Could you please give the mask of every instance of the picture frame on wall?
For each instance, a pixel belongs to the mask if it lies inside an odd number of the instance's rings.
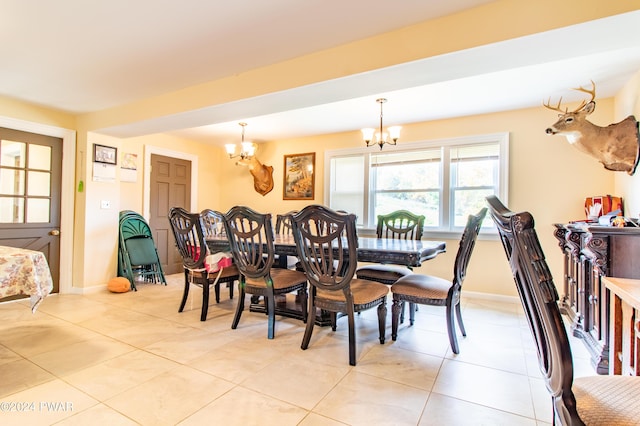
[[[117,148],[113,147],[96,144],[93,144],[94,150],[93,162],[108,164],[117,165]]]
[[[284,169],[283,200],[313,200],[315,193],[315,152],[309,153],[286,155],[284,157]]]

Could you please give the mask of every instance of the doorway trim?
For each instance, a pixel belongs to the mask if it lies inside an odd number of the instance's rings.
[[[191,161],[191,202],[190,211],[196,211],[197,207],[197,191],[198,187],[197,183],[198,169],[198,156],[191,154],[148,145],[144,146],[144,174],[143,197],[143,216],[148,221],[150,217],[150,189],[151,167],[151,155],[153,154]]]
[[[59,294],[70,293],[72,289],[73,263],[74,212],[76,155],[76,131],[64,128],[7,117],[0,116],[0,126],[11,129],[34,133],[60,138],[63,140],[62,155],[61,198],[60,241],[60,269]]]

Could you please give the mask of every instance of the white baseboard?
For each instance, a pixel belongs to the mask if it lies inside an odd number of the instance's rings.
[[[506,303],[521,304],[520,300],[518,296],[511,296],[495,294],[478,292],[466,291],[462,290],[462,298],[471,299],[488,300],[501,302]]]

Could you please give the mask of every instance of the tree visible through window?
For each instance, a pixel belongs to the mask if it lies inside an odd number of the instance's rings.
[[[374,229],[377,216],[401,209],[424,215],[426,229],[433,231],[456,231],[465,226],[468,214],[477,213],[485,204],[485,196],[494,194],[506,200],[508,161],[508,134],[494,134],[432,142],[407,143],[379,151],[363,148],[326,152],[326,163],[330,169],[326,204],[337,210],[345,210],[358,215],[358,226]]]

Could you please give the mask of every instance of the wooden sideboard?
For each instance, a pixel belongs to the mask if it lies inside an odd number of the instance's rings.
[[[554,224],[555,230],[554,234],[564,255],[563,293],[560,302],[560,310],[568,316],[574,336],[582,338],[591,355],[593,364],[599,374],[609,374],[609,364],[610,295],[601,278],[606,275],[621,278],[640,278],[640,228],[636,227],[619,228],[606,226],[590,226],[579,224]]]

